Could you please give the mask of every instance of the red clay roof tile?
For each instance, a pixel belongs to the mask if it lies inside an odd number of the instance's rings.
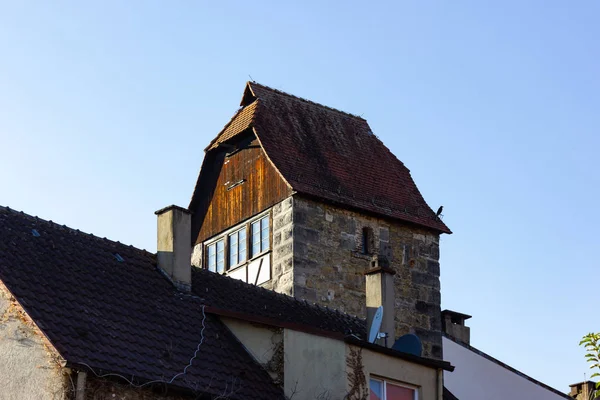
[[[372,132],[366,120],[253,82],[248,82],[242,101],[243,107],[206,149],[211,150],[252,126],[269,159],[295,191],[341,205],[362,210],[386,217],[402,220],[444,233],[452,233],[449,229],[426,203],[411,176],[409,171]]]

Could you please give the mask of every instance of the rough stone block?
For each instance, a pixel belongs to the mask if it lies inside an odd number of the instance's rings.
[[[347,250],[355,250],[356,248],[356,242],[355,235],[342,232],[340,236],[341,236],[341,248]]]
[[[439,288],[439,277],[426,273],[421,272],[414,269],[411,273],[411,279],[413,284],[418,285],[422,285],[429,286],[435,288]]]
[[[275,257],[279,258],[279,259],[289,255],[293,255],[293,249],[292,242],[289,242],[282,245],[275,249]]]
[[[302,225],[307,223],[307,214],[304,210],[300,210],[295,207],[294,206],[293,215],[294,224],[298,224]]]
[[[285,241],[286,241],[292,238],[293,234],[293,227],[291,224],[290,226],[284,227],[281,232],[282,234],[282,240]]]
[[[326,221],[331,222],[333,222],[333,215],[331,214],[327,211],[325,213],[325,217]]]
[[[303,286],[295,285],[294,286],[294,294],[296,298],[298,298],[306,300],[312,302],[316,302],[317,300],[317,294],[315,290]]]
[[[417,301],[415,305],[416,310],[419,312],[426,314],[432,314],[436,309],[436,305],[424,302],[425,301]]]
[[[281,243],[282,236],[280,232],[273,234],[273,246],[278,247]]]
[[[380,241],[389,242],[389,229],[386,227],[380,227],[379,232],[379,237]]]
[[[282,202],[278,204],[281,205],[282,209],[283,210],[287,210],[293,207],[293,199],[294,198],[290,197],[286,199]]]
[[[307,243],[319,243],[319,231],[302,226],[298,225],[294,227],[294,235],[296,240],[303,241]]]
[[[427,260],[427,269],[428,273],[433,275],[438,276],[440,275],[440,266],[439,262],[431,260]]]

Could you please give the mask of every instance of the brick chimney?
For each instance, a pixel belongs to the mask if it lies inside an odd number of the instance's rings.
[[[387,339],[381,338],[374,342],[381,345],[386,345],[391,348],[395,340],[395,295],[393,278],[395,271],[387,266],[386,260],[376,256],[371,263],[371,268],[365,272],[366,282],[367,329],[370,330],[375,314],[379,306],[383,306],[383,317],[380,331],[388,334]]]
[[[191,213],[186,209],[172,205],[154,212],[157,216],[157,265],[180,291],[191,291]]]
[[[449,310],[445,310],[441,312],[442,318],[442,329],[445,334],[449,337],[455,340],[466,344],[470,344],[470,328],[465,325],[465,321],[472,316]]]
[[[592,381],[586,381],[570,385],[571,390],[570,391],[569,396],[573,397],[576,400],[589,400],[593,398],[592,395],[594,392],[596,383]]]

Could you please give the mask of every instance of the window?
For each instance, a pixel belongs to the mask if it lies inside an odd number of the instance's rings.
[[[229,235],[229,268],[232,268],[246,261],[246,227],[243,228]]]
[[[252,257],[263,252],[269,250],[269,215],[256,221],[251,224],[252,236]]]
[[[217,272],[221,273],[225,271],[224,254],[225,251],[224,246],[224,241],[225,240],[221,239],[207,246],[207,261],[208,269],[213,272]]]
[[[236,274],[246,276],[246,273],[242,271],[237,271],[249,261],[253,261],[267,252],[270,248],[270,216],[264,214],[258,218],[238,226],[211,240],[205,246],[205,267],[212,272],[222,273],[236,268]],[[268,267],[264,264],[264,260],[260,265],[268,269],[270,278],[270,262]],[[259,267],[260,275],[264,277],[265,271]]]
[[[372,242],[373,244],[373,229],[368,227],[364,227],[362,230],[361,251],[362,254],[369,254],[373,253]]]
[[[417,400],[417,391],[416,389],[388,382],[388,381],[370,378],[370,391],[369,400]]]

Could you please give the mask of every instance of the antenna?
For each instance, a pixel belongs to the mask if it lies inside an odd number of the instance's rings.
[[[378,339],[383,338],[387,338],[388,334],[383,332],[379,332],[382,322],[383,312],[383,306],[379,306],[376,311],[369,331],[369,342],[374,343]]]

